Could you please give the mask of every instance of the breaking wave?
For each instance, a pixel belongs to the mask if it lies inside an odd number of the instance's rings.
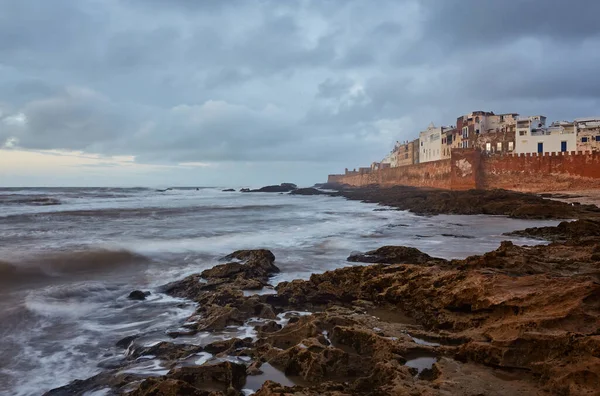
[[[149,263],[149,258],[126,250],[115,250],[95,249],[52,254],[25,259],[19,262],[0,261],[0,284],[13,284],[21,282],[49,278],[92,272],[100,272],[131,265]]]

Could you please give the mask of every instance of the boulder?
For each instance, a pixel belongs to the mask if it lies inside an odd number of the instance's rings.
[[[136,300],[140,301],[145,300],[148,295],[152,294],[148,291],[134,290],[129,294],[128,298],[132,300]]]
[[[354,253],[347,258],[347,261],[354,262],[392,264],[417,264],[436,263],[446,260],[434,258],[425,253],[415,248],[403,246],[386,246],[364,253]]]

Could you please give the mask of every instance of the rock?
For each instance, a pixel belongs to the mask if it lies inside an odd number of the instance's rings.
[[[415,248],[402,246],[385,246],[378,249],[362,254],[358,253],[350,255],[346,260],[352,262],[374,263],[397,264],[422,264],[431,263],[433,264],[443,262],[446,260],[434,258],[426,254]]]
[[[274,321],[268,321],[267,323],[260,325],[255,326],[255,330],[259,331],[261,333],[273,333],[278,331],[281,330],[282,326],[276,322]]]
[[[213,392],[205,390],[201,390],[184,381],[172,379],[163,379],[151,378],[142,382],[136,390],[128,394],[130,396],[176,396],[180,395],[201,396],[221,396],[224,394],[220,392]]]
[[[231,189],[223,189],[222,192],[234,192],[237,190],[233,189],[229,188]]]
[[[301,189],[296,189],[290,192],[291,195],[327,195],[327,193],[314,188],[299,188]]]
[[[297,187],[295,184],[291,183],[282,183],[279,185],[272,185],[263,187],[259,189],[251,190],[248,191],[250,192],[271,192],[275,193],[288,192],[295,190]]]
[[[252,339],[250,338],[243,339],[235,338],[219,341],[217,341],[209,344],[204,347],[204,351],[216,355],[222,353],[229,352],[238,349],[251,347],[252,343]]]
[[[239,190],[241,191],[239,192],[249,192],[252,190],[248,188],[243,188]]]
[[[564,241],[589,237],[591,236],[600,237],[600,220],[584,219],[570,222],[566,221],[562,222],[557,226],[553,227],[534,227],[523,230],[506,233],[505,235],[525,237],[532,238],[555,241]]]
[[[121,339],[122,340],[117,341],[116,346],[119,348],[126,349],[130,347],[135,339],[139,338],[139,335],[131,335],[133,336],[128,336]]]
[[[197,353],[201,352],[205,349],[200,346],[185,344],[176,344],[164,341],[149,347],[140,347],[135,349],[131,355],[131,358],[137,358],[141,356],[154,356],[165,361],[173,361]]]
[[[415,213],[424,215],[447,214],[461,214],[465,215],[474,214],[503,215],[516,218],[537,219],[549,219],[600,218],[600,208],[593,205],[582,205],[576,206],[563,202],[546,199],[536,195],[503,190],[483,190],[453,191],[402,186],[383,188],[375,186],[355,188],[342,187],[337,191],[329,194],[335,196],[342,196],[348,199],[357,200],[389,206],[402,210],[409,210]]]
[[[246,368],[244,365],[226,361],[213,364],[205,364],[201,366],[193,367],[186,367],[176,368],[172,370],[167,374],[167,378],[186,382],[195,387],[202,389],[208,386],[218,388],[222,391],[227,391],[232,388],[240,391],[245,383],[246,375]]]
[[[132,291],[129,295],[128,298],[132,300],[137,300],[141,301],[147,299],[145,298],[151,294],[149,291],[146,291],[146,292],[139,290],[134,290],[136,291]]]

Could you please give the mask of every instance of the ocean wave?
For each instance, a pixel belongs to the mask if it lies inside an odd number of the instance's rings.
[[[58,199],[53,197],[42,195],[33,195],[11,194],[0,195],[0,205],[16,205],[39,206],[48,206],[59,205],[63,203]]]
[[[28,258],[16,262],[0,261],[0,284],[17,284],[22,282],[84,273],[106,271],[127,265],[149,263],[149,258],[126,250],[116,250],[96,249],[92,250],[73,251]]]

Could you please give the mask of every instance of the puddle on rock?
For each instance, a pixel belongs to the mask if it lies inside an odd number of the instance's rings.
[[[248,394],[252,394],[262,387],[263,384],[268,380],[276,382],[284,386],[292,387],[296,385],[305,386],[310,386],[311,384],[300,377],[294,376],[287,376],[281,371],[277,369],[268,363],[263,363],[260,367],[262,374],[246,377],[246,383],[243,388],[246,390],[250,390],[253,392]]]
[[[405,366],[417,369],[419,374],[426,369],[431,369],[433,365],[437,360],[436,356],[430,353],[416,352],[405,355],[406,360]]]
[[[413,341],[417,344],[420,345],[436,347],[434,346],[440,346],[441,344],[439,343],[427,341],[428,340],[418,338],[411,336],[410,336]]]

